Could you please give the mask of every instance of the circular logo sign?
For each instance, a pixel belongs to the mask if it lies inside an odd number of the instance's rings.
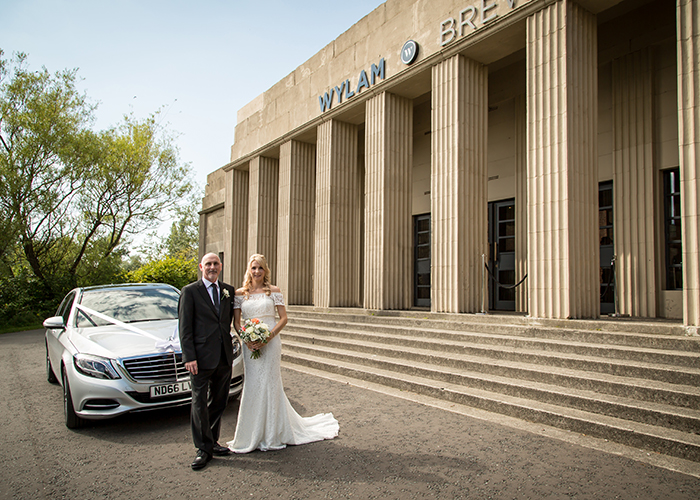
[[[418,54],[418,44],[412,40],[408,40],[403,46],[401,50],[401,60],[403,63],[408,65],[414,62]]]

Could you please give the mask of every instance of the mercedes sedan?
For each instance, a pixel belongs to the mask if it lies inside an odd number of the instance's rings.
[[[160,284],[123,284],[80,288],[74,289],[65,297],[54,316],[44,321],[46,348],[46,368],[48,381],[61,384],[63,391],[65,421],[67,428],[79,428],[90,420],[111,418],[125,413],[190,404],[191,399],[189,374],[184,368],[177,329],[179,291],[170,285]],[[240,343],[234,335],[234,360],[229,396],[236,396],[242,390],[243,372]]]

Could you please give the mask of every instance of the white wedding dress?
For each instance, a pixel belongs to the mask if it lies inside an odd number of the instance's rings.
[[[234,453],[247,453],[257,449],[263,451],[283,449],[288,445],[298,445],[337,437],[339,430],[339,423],[331,413],[319,414],[312,417],[302,417],[294,410],[284,392],[280,370],[281,354],[281,342],[278,334],[261,349],[259,359],[251,359],[249,349],[243,343],[244,369],[244,382],[234,439],[226,444]],[[276,323],[276,305],[285,305],[282,293],[272,293],[269,297],[265,293],[251,294],[247,300],[242,296],[234,296],[234,308],[240,308],[242,320],[256,318],[268,325],[271,330]]]

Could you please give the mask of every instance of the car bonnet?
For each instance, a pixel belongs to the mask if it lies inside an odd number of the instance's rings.
[[[138,327],[132,330],[116,325],[82,328],[77,329],[71,340],[79,352],[93,354],[113,358],[119,358],[164,352],[171,350],[179,350],[178,345],[172,346],[177,342],[166,342],[170,339],[176,341],[178,336],[177,328],[178,320],[161,320],[159,321],[141,322],[137,323]],[[155,338],[161,339],[159,342]]]

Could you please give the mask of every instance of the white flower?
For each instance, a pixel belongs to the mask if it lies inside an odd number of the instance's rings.
[[[256,317],[252,319],[246,319],[239,331],[239,336],[243,342],[247,344],[251,342],[258,342],[267,343],[271,335],[269,328],[265,323],[260,322]],[[255,359],[259,358],[261,354],[260,350],[251,351],[251,359]]]
[[[222,293],[222,297],[225,298],[229,298],[230,296],[228,289],[223,289]]]

